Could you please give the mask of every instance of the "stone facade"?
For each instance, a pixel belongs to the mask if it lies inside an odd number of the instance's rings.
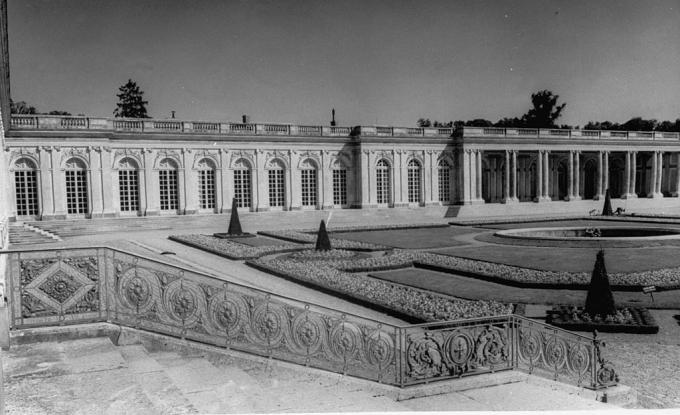
[[[466,127],[456,131],[447,128],[347,127],[300,126],[280,124],[244,124],[166,120],[137,120],[47,116],[13,116],[4,154],[10,170],[12,219],[37,219],[222,213],[230,210],[233,197],[241,209],[249,211],[394,207],[448,205],[471,206],[458,211],[480,214],[505,211],[488,205],[521,206],[529,212],[545,210],[534,206],[558,203],[561,211],[588,206],[578,201],[598,201],[608,187],[613,197],[628,200],[639,198],[653,199],[677,199],[680,187],[680,138],[677,133],[586,131],[484,128]]]

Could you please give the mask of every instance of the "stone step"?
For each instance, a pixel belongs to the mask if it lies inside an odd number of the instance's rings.
[[[195,412],[196,408],[167,374],[164,370],[165,369],[157,360],[152,357],[142,345],[128,345],[118,347],[120,353],[127,362],[131,379],[139,385],[147,398],[160,413],[165,414],[181,414]]]
[[[150,354],[161,367],[166,375],[182,393],[185,398],[201,413],[267,412],[275,396],[265,392],[259,384],[246,373],[234,365],[218,368],[208,361],[203,354],[186,355],[175,352],[156,352]]]

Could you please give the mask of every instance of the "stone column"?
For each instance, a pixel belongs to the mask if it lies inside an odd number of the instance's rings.
[[[144,179],[145,187],[146,209],[144,213],[147,216],[154,216],[159,215],[160,211],[158,180],[158,176],[154,168],[154,163],[153,152],[148,149],[143,149],[144,165]]]
[[[483,197],[482,186],[483,182],[482,171],[482,151],[477,149],[476,154],[476,200],[482,202],[483,202]]]
[[[90,215],[93,218],[101,218],[103,214],[102,190],[103,191],[101,178],[102,170],[100,154],[101,154],[101,149],[93,148],[88,148],[88,153],[90,162],[89,171],[89,184],[91,185]]]
[[[471,149],[466,149],[461,152],[462,161],[460,164],[462,167],[461,172],[463,173],[460,175],[462,184],[461,189],[462,190],[460,195],[463,204],[471,204],[474,198],[474,186],[471,184],[474,183],[474,159],[471,155]]]
[[[537,187],[536,194],[536,202],[540,202],[542,200],[543,190],[543,168],[544,170],[543,163],[543,150],[539,150],[537,159],[536,186]]]
[[[506,149],[505,154],[505,163],[504,170],[505,174],[504,181],[504,203],[508,203],[511,199],[510,186],[510,176],[511,172],[510,165],[510,151]]]
[[[659,170],[657,174],[656,175],[657,179],[656,180],[656,193],[660,196],[658,197],[663,197],[663,193],[661,193],[661,183],[663,179],[663,151],[659,151],[658,155],[657,156],[659,160],[658,162]]]
[[[220,177],[219,193],[217,197],[217,213],[224,213],[230,211],[233,197],[233,170],[231,170],[227,151],[223,149],[219,149],[218,153],[220,162],[220,169],[218,173]]]
[[[637,198],[636,187],[636,179],[637,165],[636,160],[637,152],[633,151],[635,152],[631,152],[631,183],[630,198]]]
[[[549,188],[550,183],[549,176],[550,169],[549,156],[550,152],[546,149],[543,154],[544,155],[543,168],[544,177],[543,178],[543,195],[544,201],[550,201],[551,199],[549,195]]]
[[[658,175],[658,166],[659,162],[658,157],[658,152],[654,151],[652,154],[652,176],[650,182],[650,190],[648,194],[648,198],[653,198],[658,197],[656,194]]]
[[[58,147],[51,153],[52,161],[52,173],[53,193],[55,209],[54,216],[55,219],[65,219],[67,210],[66,205],[66,196],[65,173],[61,166],[61,162],[62,150]]]
[[[188,149],[182,149],[180,154],[181,162],[178,173],[178,214],[195,214],[198,210],[198,189],[197,180],[193,174],[192,161]]]
[[[622,199],[626,199],[630,198],[630,162],[630,151],[625,152],[625,166],[624,181],[625,179],[624,188],[624,194],[620,196]]]
[[[265,153],[259,149],[256,152],[256,159],[255,174],[257,186],[253,188],[253,192],[257,195],[256,211],[267,211],[269,210],[268,175],[265,169]]]
[[[321,196],[319,203],[322,209],[331,209],[334,207],[333,198],[333,174],[331,162],[331,157],[326,149],[321,152],[321,160],[322,166],[319,172],[321,176],[320,181],[322,184]],[[349,196],[349,182],[348,184],[348,198]],[[349,181],[349,177],[347,177],[348,183]]]
[[[54,194],[53,171],[52,159],[51,154],[54,151],[52,147],[48,148],[44,147],[39,150],[39,161],[40,177],[39,177],[41,186],[38,189],[40,197],[40,209],[39,211],[41,219],[50,219],[54,217],[55,210],[53,194]]]
[[[513,150],[512,153],[512,168],[511,172],[512,176],[512,202],[519,202],[518,195],[518,178],[517,155],[517,151]]]
[[[289,158],[290,164],[287,174],[283,173],[286,178],[286,185],[285,183],[286,190],[284,210],[302,210],[302,200],[301,171],[298,167],[301,159],[296,150],[292,152],[289,152]],[[317,186],[321,186],[320,179],[317,171]],[[320,169],[322,166],[316,166]]]
[[[566,200],[570,201],[573,200],[574,194],[574,152],[572,149],[569,153],[568,170],[568,194]]]
[[[609,188],[609,151],[604,151],[604,162],[603,173],[604,177],[603,178],[603,182],[604,192],[606,192]],[[603,192],[603,196],[604,198],[604,194]]]
[[[581,200],[580,183],[580,155],[581,153],[578,149],[575,153],[575,168],[574,166],[575,174],[574,189],[573,200]]]

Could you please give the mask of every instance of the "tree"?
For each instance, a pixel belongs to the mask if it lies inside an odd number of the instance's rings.
[[[60,115],[67,116],[72,115],[71,113],[67,111],[57,110],[53,110],[49,112],[48,115]]]
[[[592,317],[598,315],[603,317],[616,314],[616,309],[605,265],[604,252],[605,251],[601,250],[597,252],[596,260],[592,274],[585,305],[585,311]]]
[[[326,228],[324,220],[321,220],[320,226],[317,235],[315,250],[318,251],[329,251],[332,249],[331,244]]]
[[[15,102],[10,99],[10,114],[36,114],[37,112],[35,107],[28,105],[25,101],[21,101]]]
[[[129,79],[127,83],[119,88],[120,93],[117,96],[119,100],[116,108],[113,113],[115,117],[138,118],[149,118],[146,107],[148,101],[143,100],[143,93],[135,82]]]
[[[567,103],[556,105],[560,95],[554,95],[551,91],[543,90],[531,95],[531,99],[533,107],[522,118],[522,119],[528,128],[555,128],[555,122],[560,116]]]

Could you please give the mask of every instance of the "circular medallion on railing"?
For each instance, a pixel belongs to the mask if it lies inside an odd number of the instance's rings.
[[[368,337],[365,351],[368,362],[373,365],[384,367],[392,363],[394,355],[394,342],[391,336],[384,331],[376,330],[371,333]]]
[[[538,360],[541,354],[542,348],[542,338],[539,332],[527,329],[519,329],[519,357],[523,360],[534,362]]]
[[[361,346],[361,336],[359,328],[352,323],[344,322],[339,322],[331,331],[329,340],[331,352],[340,359],[348,359],[354,357],[360,348]]]
[[[567,349],[566,345],[564,341],[555,337],[546,342],[544,351],[543,355],[546,366],[552,369],[560,369],[565,364],[567,357]]]
[[[247,318],[247,308],[243,299],[235,293],[227,292],[222,292],[213,296],[208,305],[208,319],[210,324],[205,327],[211,332],[220,335],[225,335],[229,337],[235,337],[240,331]]]
[[[599,386],[608,386],[615,385],[619,380],[619,379],[612,364],[608,362],[604,362],[597,371],[596,376],[597,381]]]
[[[448,337],[444,343],[444,350],[448,359],[457,366],[463,366],[470,361],[471,358],[474,351],[474,342],[471,336],[465,333],[459,331],[455,331]]]
[[[287,323],[286,314],[281,306],[270,302],[266,302],[258,305],[252,312],[251,326],[251,330],[254,336],[254,341],[264,346],[272,347],[278,345],[282,338],[284,333],[284,329]]]
[[[296,352],[305,355],[311,355],[319,351],[325,340],[326,335],[325,322],[316,314],[308,312],[303,312],[294,318],[291,326],[292,342],[292,346]]]
[[[585,345],[580,343],[570,344],[568,354],[568,366],[571,371],[579,375],[584,375],[589,370],[590,362],[590,353],[589,349]]]
[[[117,289],[118,297],[123,306],[137,313],[142,313],[148,311],[154,303],[156,299],[160,297],[156,278],[151,272],[144,269],[138,269],[132,268],[125,272],[119,279]]]
[[[180,323],[184,326],[194,324],[199,318],[200,314],[200,310],[205,309],[203,305],[205,301],[201,289],[193,282],[181,279],[178,279],[168,284],[164,292],[163,299],[164,308],[167,312],[167,317],[176,322]]]

